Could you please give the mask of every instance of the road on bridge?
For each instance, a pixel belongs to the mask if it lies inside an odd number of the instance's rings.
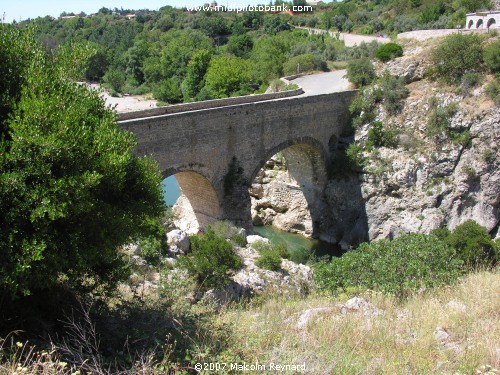
[[[338,92],[345,91],[350,89],[350,84],[345,77],[346,73],[346,70],[337,70],[337,71],[306,75],[290,81],[302,87],[305,96],[309,96],[333,93]]]

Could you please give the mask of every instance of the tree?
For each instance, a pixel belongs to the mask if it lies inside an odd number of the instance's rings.
[[[15,296],[53,287],[62,279],[71,285],[82,287],[84,279],[86,286],[112,286],[126,276],[123,260],[117,252],[117,247],[128,242],[149,227],[148,221],[160,215],[164,208],[160,186],[161,177],[152,159],[134,157],[133,152],[136,143],[133,134],[118,129],[115,112],[106,107],[99,93],[75,82],[74,78],[83,74],[85,59],[80,58],[89,51],[78,47],[66,48],[49,57],[36,42],[32,30],[20,30],[8,25],[0,25],[0,73],[2,73],[0,159],[0,293]]]
[[[369,84],[375,79],[376,75],[371,62],[368,58],[363,58],[361,59],[353,60],[348,63],[347,70],[347,76],[348,80],[358,86],[364,86]]]
[[[187,68],[187,74],[185,79],[183,83],[183,91],[184,95],[188,98],[194,98],[199,92],[202,88],[204,84],[204,77],[207,71],[210,61],[211,57],[211,53],[206,50],[199,50],[194,53],[189,62]]]
[[[437,74],[445,79],[449,83],[460,83],[462,76],[466,73],[475,72],[481,69],[483,54],[481,43],[481,37],[477,35],[453,34],[446,37],[432,52],[432,59],[434,63]]]
[[[403,55],[403,50],[401,46],[395,43],[390,42],[390,43],[383,44],[377,49],[376,54],[377,59],[382,60],[380,61],[386,62],[396,57],[399,57]]]
[[[220,56],[212,58],[205,77],[206,86],[212,91],[217,98],[222,98],[230,96],[234,94],[241,95],[248,93],[249,89],[250,77],[250,65],[248,61],[237,57]]]
[[[238,57],[245,57],[249,54],[253,47],[253,40],[251,36],[246,34],[231,36],[228,41],[227,47],[227,51],[233,54]]]
[[[484,58],[485,64],[492,73],[500,72],[500,40],[496,40],[486,45],[484,51]]]

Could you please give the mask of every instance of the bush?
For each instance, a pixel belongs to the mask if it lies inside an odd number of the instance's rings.
[[[359,145],[355,143],[351,143],[348,147],[346,151],[346,156],[348,167],[351,171],[358,172],[362,172],[364,167],[366,163],[366,159],[363,155],[363,150]]]
[[[457,103],[450,104],[444,107],[440,106],[436,98],[432,97],[429,104],[430,108],[430,114],[426,131],[427,135],[437,137],[443,134],[448,135],[450,124],[451,126],[451,117],[457,112],[458,108]]]
[[[255,263],[258,267],[263,268],[269,270],[276,271],[281,268],[281,259],[289,259],[290,255],[285,245],[282,244],[278,245],[271,245],[263,241],[257,241],[251,246],[258,251],[260,255]]]
[[[167,79],[160,81],[158,85],[154,88],[153,93],[154,98],[161,101],[171,104],[178,103],[182,102],[183,96],[180,87],[179,83],[172,79]]]
[[[500,81],[497,79],[489,83],[486,88],[486,94],[494,101],[497,106],[500,105]]]
[[[186,268],[189,274],[196,278],[198,285],[208,288],[214,288],[226,285],[230,280],[229,273],[239,270],[243,267],[243,262],[234,252],[232,246],[222,237],[217,235],[209,226],[204,235],[200,236],[195,235],[190,237],[191,245],[191,253],[178,259],[179,267]]]
[[[246,242],[242,234],[242,229],[234,226],[229,222],[227,221],[217,221],[212,227],[212,228],[216,235],[229,240],[239,246],[245,246]]]
[[[349,62],[347,68],[347,76],[348,80],[354,84],[359,87],[365,86],[371,83],[375,79],[376,75],[371,62],[368,58],[361,58],[363,59],[354,60]]]
[[[326,70],[326,63],[320,56],[310,53],[306,53],[293,57],[284,63],[284,74],[289,75],[306,72],[310,72],[316,70]]]
[[[480,266],[487,266],[496,264],[498,255],[496,252],[495,245],[485,227],[481,226],[473,220],[469,220],[458,226],[450,233],[445,237],[445,241],[457,251],[457,254],[464,264],[468,269],[474,269]]]
[[[389,148],[397,146],[397,139],[395,131],[386,129],[385,130],[383,124],[379,121],[375,121],[371,126],[368,131],[368,141],[369,145],[376,147],[389,147]]]
[[[495,41],[485,46],[483,56],[485,64],[490,71],[494,73],[500,72],[500,39]]]
[[[402,111],[403,105],[403,100],[409,95],[409,91],[406,87],[404,77],[396,77],[389,74],[384,74],[380,80],[380,85],[382,93],[383,99],[383,103],[384,107],[388,113],[393,115],[398,113]]]
[[[405,234],[392,241],[384,240],[361,244],[358,249],[346,253],[339,258],[333,258],[330,263],[321,262],[315,265],[314,270],[315,283],[321,289],[325,289],[334,294],[352,288],[361,288],[375,290],[395,295],[400,298],[405,298],[415,291],[451,283],[457,279],[462,273],[462,261],[457,258],[455,250],[436,235],[414,234]]]
[[[403,55],[403,50],[401,46],[395,43],[390,42],[390,43],[383,44],[377,49],[376,53],[376,57],[380,60],[384,62],[386,62],[396,57],[399,57]]]
[[[164,207],[160,185],[161,177],[153,160],[134,157],[135,137],[117,126],[116,113],[107,107],[98,92],[75,82],[85,70],[83,62],[89,51],[77,45],[50,56],[35,42],[34,31],[0,25],[0,72],[2,76],[0,87],[0,216],[0,294],[5,291],[13,297],[36,292],[50,294],[47,290],[59,286],[60,280],[66,280],[67,285],[87,290],[93,287],[114,287],[117,282],[127,277],[123,261],[116,249],[145,231],[148,219],[154,219],[163,212]]]
[[[453,34],[446,37],[432,52],[432,58],[437,75],[443,78],[449,83],[460,83],[464,73],[480,71],[483,58],[483,52],[481,42],[481,37],[475,34],[468,35],[460,34]]]

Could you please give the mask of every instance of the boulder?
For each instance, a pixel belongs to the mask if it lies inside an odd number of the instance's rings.
[[[171,252],[175,254],[179,253],[186,254],[189,252],[190,242],[188,234],[184,231],[175,229],[167,233],[167,243]]]

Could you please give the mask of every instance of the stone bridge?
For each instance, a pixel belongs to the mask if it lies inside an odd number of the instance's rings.
[[[314,228],[321,222],[324,207],[321,202],[332,152],[336,147],[339,137],[346,129],[349,119],[348,107],[355,94],[355,90],[320,95],[300,96],[236,104],[213,108],[198,109],[182,112],[148,116],[148,111],[134,113],[132,118],[120,120],[121,127],[134,133],[139,141],[135,152],[139,155],[150,155],[157,160],[164,177],[175,175],[183,193],[188,199],[199,228],[219,219],[228,220],[247,229],[252,229],[249,188],[258,172],[273,155],[282,151],[287,161],[289,173],[295,181],[295,187],[301,189],[308,203]]]

